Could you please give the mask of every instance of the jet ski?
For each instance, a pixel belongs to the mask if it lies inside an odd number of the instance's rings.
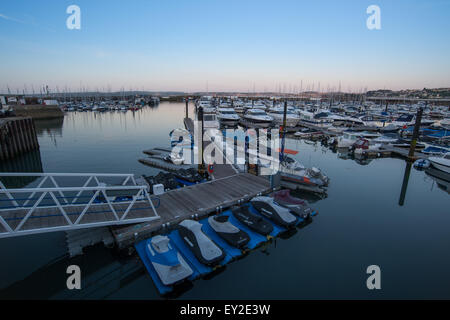
[[[274,199],[266,196],[259,196],[251,199],[251,204],[263,215],[272,220],[276,223],[282,226],[287,227],[291,227],[295,226],[297,220],[295,216],[291,214],[289,209],[285,208],[274,202]]]
[[[309,205],[307,201],[294,197],[290,195],[290,190],[286,189],[273,193],[273,197],[276,203],[284,207],[289,209],[291,213],[304,219],[309,219],[313,211]]]
[[[233,216],[243,224],[258,233],[264,235],[269,235],[273,230],[273,225],[267,221],[262,218],[261,216],[251,213],[248,206],[244,206],[242,207],[235,207],[232,211]]]
[[[231,245],[235,247],[240,249],[244,247],[250,240],[249,235],[232,224],[228,220],[229,216],[222,215],[220,216],[212,216],[208,218],[208,222],[214,231],[227,242]]]
[[[202,224],[196,221],[187,219],[183,221],[179,224],[179,232],[181,237],[186,244],[191,250],[200,262],[206,265],[213,265],[217,263],[222,260],[225,256],[224,251],[212,240],[202,231]]]
[[[167,286],[172,285],[188,277],[194,272],[176,249],[171,246],[170,239],[166,236],[157,235],[150,240],[147,240],[146,247],[146,253],[163,284]]]

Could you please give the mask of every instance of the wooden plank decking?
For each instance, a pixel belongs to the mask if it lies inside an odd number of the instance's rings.
[[[208,182],[170,191],[158,196],[160,200],[160,205],[156,209],[161,218],[157,220],[128,226],[114,226],[112,231],[119,248],[124,248],[140,240],[144,239],[161,230],[163,224],[171,223],[172,226],[196,214],[200,217],[207,216],[208,214],[216,211],[216,207],[220,206],[226,208],[238,203],[242,199],[248,200],[260,193],[267,193],[271,191],[269,180],[246,173],[240,173],[220,179],[213,180]],[[153,201],[156,205],[158,201]]]

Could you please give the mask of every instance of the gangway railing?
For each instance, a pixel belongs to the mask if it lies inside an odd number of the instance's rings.
[[[0,173],[0,177],[12,177],[35,176],[44,178],[34,187],[7,189],[0,179],[0,238],[37,233],[124,224],[145,222],[160,219],[152,200],[160,200],[156,197],[151,198],[145,185],[137,185],[133,174],[61,173]],[[56,181],[56,177],[74,177],[83,178],[80,186],[63,187]],[[99,181],[104,178],[119,178],[123,180],[117,185],[109,185]],[[50,183],[50,187],[43,187],[46,182]],[[44,203],[50,199],[52,204]]]

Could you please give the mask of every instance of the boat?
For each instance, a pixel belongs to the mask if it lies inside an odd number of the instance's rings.
[[[354,151],[356,153],[361,153],[364,151],[377,151],[380,149],[381,145],[381,143],[379,143],[371,144],[369,140],[364,138],[359,138],[349,149]]]
[[[292,227],[296,225],[297,220],[295,216],[291,214],[289,209],[281,206],[275,202],[273,198],[265,196],[258,196],[251,199],[251,204],[263,215],[278,224],[285,227]]]
[[[421,151],[422,153],[430,155],[444,155],[448,153],[450,153],[450,148],[448,148],[441,146],[431,145],[429,145]]]
[[[272,107],[274,108],[269,108],[267,114],[273,118],[276,125],[279,126],[283,125],[284,117],[284,107]],[[286,126],[289,127],[293,127],[297,126],[298,122],[300,121],[300,117],[291,109],[287,109],[286,116]]]
[[[428,159],[433,167],[447,173],[450,173],[450,154],[447,154],[442,157],[429,157]]]
[[[204,130],[213,129],[218,129],[220,128],[220,124],[216,117],[215,110],[214,108],[208,108],[204,107],[203,110],[203,128]]]
[[[290,157],[285,155],[283,161],[280,162],[281,179],[290,183],[297,185],[302,185],[310,187],[319,188],[323,188],[327,187],[329,183],[329,179],[320,169],[315,167],[309,168],[304,167],[301,163]]]
[[[251,212],[250,211],[248,206],[244,206],[240,207],[236,207],[232,209],[232,213],[235,218],[244,225],[256,232],[262,235],[268,236],[273,230],[273,225],[267,221],[262,218],[262,217]]]
[[[173,285],[185,279],[193,274],[193,270],[191,268],[178,251],[170,244],[170,239],[166,236],[158,235],[147,241],[146,246],[146,254],[162,283],[167,286]]]
[[[249,235],[232,224],[228,220],[230,216],[223,215],[218,216],[212,216],[208,218],[208,222],[212,229],[222,238],[231,245],[235,247],[240,249],[245,247],[250,240]]]
[[[299,198],[294,197],[290,195],[290,189],[285,189],[277,192],[273,193],[273,197],[276,203],[284,207],[289,208],[290,212],[301,218],[306,219],[310,218],[313,211],[311,207],[309,206],[308,202]]]
[[[225,256],[225,252],[211,239],[202,231],[202,224],[196,221],[187,219],[183,221],[179,224],[179,232],[181,237],[186,244],[191,250],[198,260],[202,263],[209,266],[214,265],[223,260]]]
[[[429,160],[425,159],[419,159],[415,161],[413,165],[414,167],[415,168],[419,170],[427,169],[429,168],[431,164]]]
[[[344,134],[340,137],[338,139],[337,147],[340,148],[350,148],[359,138],[374,139],[380,137],[380,135],[375,133],[361,132],[357,132],[347,131],[342,133]]]
[[[237,126],[238,123],[240,119],[240,117],[235,111],[233,108],[218,108],[217,111],[217,117],[220,123],[225,126]]]
[[[334,120],[328,117],[328,114],[323,116],[317,115],[311,112],[306,111],[302,110],[297,110],[297,114],[298,113],[300,118],[299,121],[300,124],[313,125],[319,127],[325,128],[330,127],[333,123]]]
[[[248,109],[245,114],[244,113],[243,119],[252,124],[254,124],[262,128],[267,128],[271,126],[274,119],[271,116],[267,115],[265,111],[261,109],[255,109]]]

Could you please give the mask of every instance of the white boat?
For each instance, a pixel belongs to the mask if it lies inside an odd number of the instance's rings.
[[[204,108],[203,111],[203,127],[205,130],[210,129],[218,129],[220,128],[220,124],[216,117],[215,110],[214,108]]]
[[[272,125],[274,118],[268,115],[267,115],[265,111],[261,109],[248,109],[244,116],[243,115],[243,119],[252,124],[256,124],[258,126],[262,128],[267,128]]]
[[[372,139],[377,138],[381,135],[377,134],[364,132],[355,132],[347,131],[342,133],[344,134],[340,137],[338,139],[337,147],[340,148],[349,148],[360,138]]]
[[[284,107],[276,107],[268,109],[268,110],[267,114],[272,117],[274,118],[274,123],[279,126],[283,125],[284,113]],[[288,108],[286,115],[286,126],[289,127],[293,127],[297,126],[298,122],[300,121],[300,117],[291,109]]]
[[[331,119],[327,117],[315,117],[314,113],[302,110],[297,110],[297,114],[298,113],[300,118],[299,121],[301,123],[312,125],[325,128],[331,126],[333,123],[333,119]]]
[[[240,120],[240,116],[237,114],[233,108],[218,108],[217,111],[217,117],[221,124],[227,126],[236,126]]]
[[[431,165],[437,169],[438,169],[447,173],[450,173],[450,154],[447,154],[442,157],[429,157],[428,160],[430,161]]]

